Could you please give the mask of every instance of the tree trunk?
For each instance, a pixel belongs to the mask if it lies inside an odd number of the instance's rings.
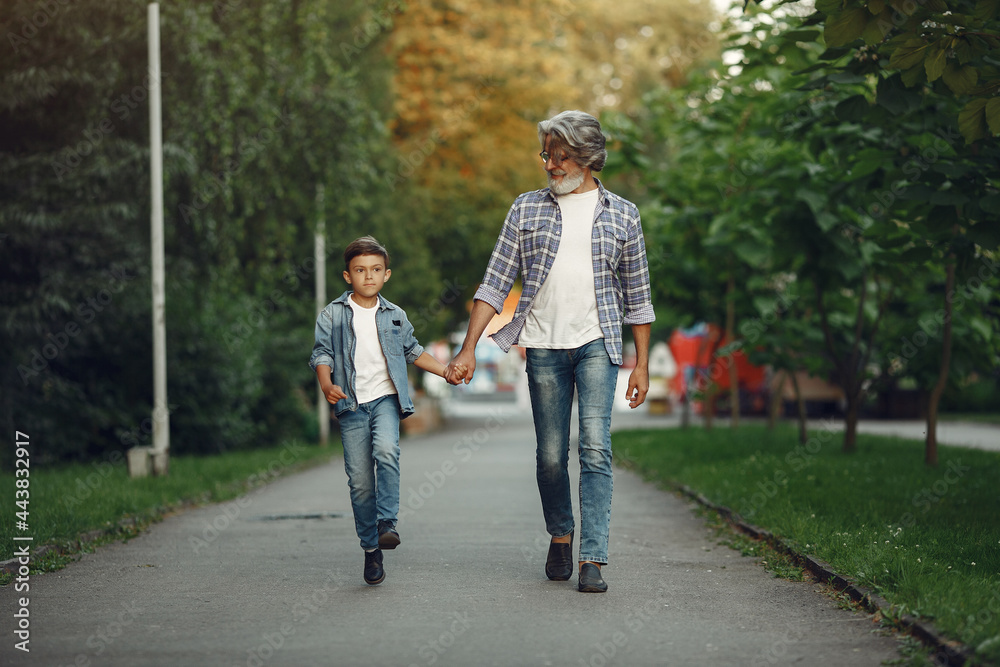
[[[795,370],[789,372],[792,382],[797,409],[799,432],[799,440],[800,444],[804,444],[808,441],[807,424],[807,416],[805,402],[801,392]]]
[[[856,448],[857,422],[864,393],[862,389],[865,374],[881,320],[891,298],[892,290],[886,295],[882,294],[881,283],[877,276],[874,278],[878,308],[878,313],[867,338],[864,352],[860,353],[864,327],[864,307],[868,292],[866,276],[861,281],[862,288],[858,303],[851,352],[845,357],[839,357],[830,325],[829,318],[825,308],[822,289],[816,283],[817,303],[822,327],[828,350],[837,370],[837,383],[843,389],[847,403],[843,449],[844,453],[853,453]]]
[[[780,376],[780,380],[771,398],[768,414],[768,429],[773,430],[777,421],[778,414],[783,404],[782,394],[784,386],[787,380],[787,371],[779,371]]]
[[[943,334],[941,364],[937,381],[930,395],[927,410],[927,431],[925,443],[925,463],[929,466],[937,466],[938,462],[937,441],[936,435],[937,417],[939,402],[948,380],[952,347],[952,301],[949,297],[952,293],[955,281],[955,264],[953,254],[950,258],[946,268],[945,309],[945,318]]]
[[[702,405],[704,424],[705,428],[710,430],[712,427],[712,419],[714,415],[714,398],[709,398],[713,396],[715,384],[711,379],[711,372],[704,379],[705,384],[702,397]],[[707,355],[707,359],[714,358],[714,351],[717,347],[711,339],[711,329],[709,328],[708,333],[699,345],[699,350],[696,359],[696,363],[703,358],[706,358],[706,353],[711,346],[713,352]]]
[[[731,428],[738,428],[739,424],[740,405],[738,379],[738,372],[735,355],[731,353],[729,360],[730,400]],[[727,289],[727,305],[725,338],[731,345],[735,340],[735,276],[730,273]]]
[[[852,391],[847,397],[847,405],[845,417],[845,432],[843,444],[843,449],[844,453],[853,453],[856,449],[857,427],[859,412],[859,398],[856,392]]]
[[[704,425],[707,430],[711,430],[713,426],[716,399],[719,393],[718,385],[713,382],[707,386],[705,391],[703,403],[704,419]]]

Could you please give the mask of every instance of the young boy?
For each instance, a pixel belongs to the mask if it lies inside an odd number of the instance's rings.
[[[350,242],[344,253],[345,269],[343,275],[350,288],[318,314],[315,331],[315,343],[309,363],[316,373],[321,389],[338,417],[357,535],[365,552],[364,581],[372,586],[381,583],[385,578],[382,549],[395,549],[401,541],[395,528],[399,506],[399,421],[415,411],[408,392],[406,363],[444,377],[446,366],[424,351],[414,336],[414,329],[403,310],[380,295],[380,291],[390,277],[389,256],[385,248],[369,235]],[[450,381],[457,383],[466,373],[459,367]]]

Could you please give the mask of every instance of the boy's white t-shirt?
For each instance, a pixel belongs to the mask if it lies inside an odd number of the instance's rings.
[[[595,210],[598,202],[599,190],[595,189],[583,193],[562,195],[557,197],[562,219],[562,231],[558,249],[548,276],[537,292],[534,302],[526,316],[526,321],[517,343],[525,348],[572,349],[603,337],[598,311],[594,281],[592,239]]]
[[[366,308],[355,302],[352,295],[348,300],[353,312],[353,325],[355,336],[355,345],[354,362],[356,373],[355,395],[359,404],[366,403],[389,394],[397,394],[397,391],[389,376],[387,362],[381,347],[376,326],[376,315],[378,304],[371,308]]]

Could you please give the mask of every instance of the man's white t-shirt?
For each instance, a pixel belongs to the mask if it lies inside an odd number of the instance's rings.
[[[376,315],[378,304],[371,308],[365,308],[355,302],[352,295],[348,300],[353,312],[353,325],[355,336],[355,345],[354,362],[356,373],[355,395],[359,404],[366,403],[389,394],[398,394],[396,389],[390,378],[386,359],[381,348],[376,323]]]
[[[517,343],[525,348],[573,349],[602,337],[594,283],[592,237],[595,211],[600,190],[595,189],[582,193],[557,196],[562,218],[562,230],[558,249],[549,273],[537,293],[533,304],[526,316],[526,321]]]

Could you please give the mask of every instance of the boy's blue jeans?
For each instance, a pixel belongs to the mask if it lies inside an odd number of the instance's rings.
[[[578,395],[579,412],[580,506],[579,560],[607,564],[611,505],[613,486],[610,426],[618,369],[610,360],[602,338],[575,349],[526,349],[528,380],[536,438],[536,474],[547,532],[557,537],[569,534],[575,526],[568,469],[569,444],[574,386]]]
[[[399,432],[400,410],[397,395],[391,394],[359,405],[357,410],[342,413],[339,417],[345,464],[357,534],[363,549],[374,549],[378,547],[377,521],[387,521],[395,525],[399,508],[400,464]]]

